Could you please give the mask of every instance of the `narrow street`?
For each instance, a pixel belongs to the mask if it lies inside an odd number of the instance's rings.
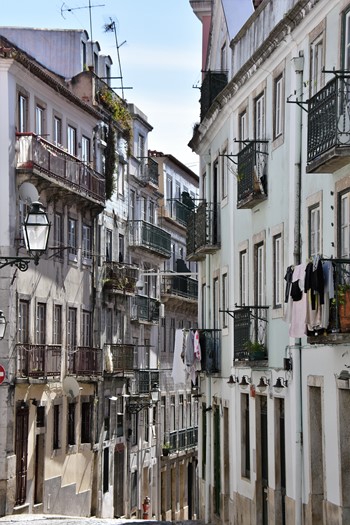
[[[190,520],[171,522],[173,521],[167,521],[127,519],[106,518],[86,517],[75,517],[54,515],[32,514],[22,514],[18,515],[14,515],[2,517],[0,519],[0,524],[20,525],[26,522],[32,522],[38,525],[46,524],[47,525],[80,525],[87,522],[91,525],[121,525],[125,524],[132,525],[136,523],[142,523],[162,525],[170,525],[174,523],[181,525],[203,525],[203,522],[198,520]]]

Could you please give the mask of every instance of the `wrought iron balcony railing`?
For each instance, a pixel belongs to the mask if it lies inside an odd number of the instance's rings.
[[[170,453],[191,448],[198,446],[198,427],[190,427],[190,428],[171,431],[168,437],[170,438],[166,441],[170,444]]]
[[[62,350],[60,345],[43,345],[19,344],[16,346],[17,354],[17,378],[26,378],[30,377],[35,378],[60,377],[61,371],[61,362]]]
[[[167,216],[183,226],[187,227],[188,220],[190,215],[193,208],[191,208],[184,203],[177,199],[170,199],[167,201],[166,208]]]
[[[219,206],[215,203],[202,202],[197,208],[190,213],[187,224],[187,237],[186,241],[187,247],[187,259],[189,260],[196,261],[204,259],[206,254],[213,253],[218,250],[220,243],[220,219]]]
[[[158,164],[152,157],[148,157],[146,163],[145,160],[147,159],[142,159],[139,168],[139,179],[146,183],[150,183],[156,186],[158,186],[159,181]]]
[[[111,374],[121,372],[132,371],[134,368],[134,360],[135,346],[130,344],[104,344],[104,369],[105,373]]]
[[[56,146],[39,136],[33,133],[16,133],[17,158],[16,165],[17,170],[31,172],[45,178],[58,186],[63,187],[75,193],[100,205],[104,205],[105,201],[105,182],[104,177],[78,158],[71,155],[61,148]]]
[[[264,306],[242,306],[234,311],[234,356],[235,360],[253,361],[266,360],[268,357],[266,342],[267,312],[268,307]]]
[[[67,370],[68,374],[80,376],[92,376],[94,377],[102,375],[103,357],[103,353],[100,348],[84,347],[78,347],[68,351],[68,357]]]
[[[173,277],[171,276],[164,277],[161,286],[161,294],[165,295],[177,296],[189,299],[198,300],[198,281],[187,276],[177,275]]]
[[[136,321],[152,322],[155,323],[159,321],[159,308],[160,304],[158,300],[145,296],[137,295],[132,299],[131,312],[131,320]]]
[[[350,163],[350,77],[337,74],[325,87],[308,100],[308,127],[307,150],[307,172],[316,172],[331,173]]]
[[[150,223],[140,220],[138,220],[129,222],[129,246],[134,247],[140,247],[153,252],[160,256],[167,258],[171,257],[171,235],[161,228]]]
[[[251,208],[261,201],[266,200],[267,196],[267,142],[261,141],[251,141],[246,144],[238,154],[237,181],[237,208]]]
[[[133,294],[135,291],[135,286],[137,281],[138,273],[138,268],[135,267],[126,263],[122,263],[111,261],[106,261],[104,265],[105,270],[104,273],[104,279],[103,281],[104,287],[116,292]]]
[[[201,329],[199,330],[201,353],[201,370],[209,374],[216,373],[221,371],[221,329]]]
[[[224,89],[227,84],[228,80],[228,75],[226,71],[207,71],[203,80],[201,87],[201,97],[200,101],[201,109],[201,120],[203,120],[217,95]]]

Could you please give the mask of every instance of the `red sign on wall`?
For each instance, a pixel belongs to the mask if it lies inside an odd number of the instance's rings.
[[[5,368],[0,363],[0,384],[3,383],[4,380],[6,376]]]

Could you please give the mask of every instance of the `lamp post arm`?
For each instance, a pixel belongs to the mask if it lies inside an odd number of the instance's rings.
[[[34,260],[34,264],[37,265],[38,263],[38,256],[25,256],[23,257],[17,256],[15,257],[0,257],[0,270],[5,267],[8,266],[14,266],[18,268],[19,270],[23,272],[28,270],[29,263]]]

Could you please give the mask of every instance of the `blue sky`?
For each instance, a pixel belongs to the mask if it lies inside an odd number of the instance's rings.
[[[128,101],[137,105],[147,116],[150,123],[154,128],[149,137],[149,147],[173,155],[198,173],[198,160],[187,145],[192,136],[193,125],[199,121],[199,103],[200,91],[192,86],[199,85],[201,77],[201,24],[192,11],[188,0],[91,0],[91,5],[104,5],[92,8],[92,34],[94,39],[99,41],[102,53],[111,55],[114,65],[113,75],[119,75],[118,61],[113,33],[104,33],[103,27],[112,18],[116,24],[124,86],[134,88],[125,92],[125,97]],[[87,0],[13,0],[2,2],[0,24],[4,26],[74,29],[86,29],[90,35],[89,9],[65,10],[89,5]]]

